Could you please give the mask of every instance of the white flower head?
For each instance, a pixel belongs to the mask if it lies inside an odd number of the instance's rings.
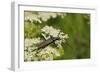
[[[52,18],[56,18],[57,16],[61,16],[62,19],[66,14],[65,13],[61,13],[49,12],[36,12],[38,13],[34,12],[28,11],[30,12],[26,11],[28,12],[25,12],[25,20],[30,20],[32,22],[36,21],[40,23],[42,23],[42,21],[46,22],[48,20],[52,17]]]
[[[49,36],[55,37],[59,37],[61,39],[56,41],[55,42],[59,48],[63,47],[61,46],[62,42],[65,42],[68,37],[68,34],[66,34],[63,32],[61,32],[61,30],[53,28],[52,26],[45,26],[41,29],[42,33],[43,31],[42,36],[47,39],[51,37]]]
[[[40,41],[40,38],[36,38],[30,39],[26,38],[25,41],[25,47],[28,47],[33,45],[34,44],[40,43],[41,39]]]
[[[25,12],[25,20],[30,20],[32,22],[36,21],[40,23],[41,23],[43,22],[39,19],[38,15],[32,12]]]
[[[60,52],[53,48],[54,47],[49,46],[45,47],[42,51],[41,49],[41,52],[40,52],[36,55],[40,56],[41,61],[42,59],[49,60],[53,60],[55,56],[58,57],[60,56]]]
[[[32,59],[32,54],[26,51],[24,53],[24,57],[26,61],[31,61]]]
[[[57,37],[60,31],[59,29],[55,29],[51,26],[46,26],[44,27],[40,30],[46,34],[48,34],[54,37]]]
[[[53,28],[52,26],[45,26],[40,30],[46,34],[50,35],[54,37],[58,37],[59,35],[60,38],[64,38],[65,39],[66,38],[67,40],[68,36],[68,35],[63,33],[62,31],[61,33],[61,30]]]

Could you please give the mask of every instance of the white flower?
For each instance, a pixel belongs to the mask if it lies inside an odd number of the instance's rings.
[[[49,31],[50,29],[50,33],[49,34],[54,37],[58,37],[58,35],[60,31],[61,30],[55,29],[52,27],[50,27]]]
[[[40,43],[41,42],[40,38],[33,38],[32,40],[34,44]]]
[[[41,56],[41,60],[43,58],[44,59],[45,58],[47,60],[53,60],[54,56],[58,57],[59,55],[60,57],[60,52],[57,52],[59,51],[54,48],[50,46],[48,46],[42,50],[40,51],[42,52],[39,52],[38,56]]]
[[[60,31],[61,30],[55,29],[51,26],[46,26],[42,28],[41,31],[46,33],[47,34],[48,34],[54,37],[57,37]]]
[[[27,39],[26,37],[24,44],[25,42],[25,47],[31,46],[33,43],[31,42],[34,42],[30,40],[32,39]]]
[[[36,38],[30,39],[26,38],[25,41],[25,47],[28,47],[33,45],[34,44],[40,43],[41,39],[40,41],[40,38]]]
[[[53,28],[52,26],[45,26],[40,30],[43,32],[42,35],[45,39],[47,39],[51,37],[49,36],[58,37],[61,39],[56,41],[55,42],[59,48],[62,48],[62,44],[61,46],[62,42],[65,42],[68,37],[68,34],[66,34],[62,32],[61,31],[61,30]]]
[[[30,39],[26,38],[25,41],[25,46],[24,51],[25,49],[24,54],[25,61],[38,60],[38,59],[39,58],[35,57],[36,51],[32,51],[38,48],[37,47],[36,44],[41,42],[40,38],[36,38]]]
[[[38,15],[43,21],[47,21],[47,20],[51,18],[49,17],[56,18],[57,16],[61,16],[63,18],[65,15],[65,13],[61,13],[49,12],[38,12],[39,15]]]
[[[42,23],[37,14],[36,14],[32,12],[25,12],[25,20],[30,20],[31,22],[36,21],[40,23]]]
[[[48,26],[46,26],[42,28],[41,31],[47,33],[45,34],[49,34],[50,30],[48,29],[51,27]]]
[[[64,34],[63,32],[60,32],[59,37],[62,39],[67,39],[68,38],[68,34]]]
[[[57,40],[56,42],[55,40],[55,45],[56,43],[58,48],[62,48],[62,44],[61,46],[62,42],[62,40]]]
[[[41,12],[39,12],[39,17],[44,21],[48,21],[46,20],[50,19],[50,17],[49,13]]]
[[[27,11],[27,12],[25,12],[25,20],[30,20],[32,22],[36,21],[40,23],[42,23],[42,21],[44,21],[44,22],[46,21],[52,17],[52,18],[56,18],[57,16],[61,16],[62,18],[66,15],[65,13],[55,13],[55,12],[37,12],[37,13],[36,12]],[[42,19],[40,20],[40,19]],[[43,20],[41,21],[41,20]]]
[[[25,51],[24,54],[24,59],[27,61],[31,61],[32,57],[32,54]]]
[[[64,37],[64,39],[69,37],[67,36],[69,35],[65,34],[58,29],[56,29],[51,26],[45,26],[40,30],[45,33],[45,34],[42,34],[46,39],[46,35],[44,35],[47,34],[48,34],[54,37],[58,37],[58,36],[63,39]]]
[[[53,55],[51,54],[44,54],[46,55],[42,55],[42,58],[48,61],[54,60],[53,59]]]

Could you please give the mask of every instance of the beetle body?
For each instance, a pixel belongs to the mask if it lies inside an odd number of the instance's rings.
[[[56,40],[60,40],[60,38],[58,37],[52,37],[42,42],[38,45],[38,49],[40,49],[44,48],[50,44],[55,42]]]

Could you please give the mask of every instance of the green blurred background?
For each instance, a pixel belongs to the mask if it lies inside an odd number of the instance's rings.
[[[47,25],[52,26],[56,28],[61,29],[64,33],[68,34],[69,38],[65,41],[67,42],[63,44],[64,51],[64,55],[60,58],[59,59],[83,59],[90,58],[90,14],[74,13],[65,13],[67,14],[63,17],[65,18],[61,18],[60,16],[55,17],[57,18],[52,18],[52,17],[46,22],[39,23],[37,22],[31,23],[31,22],[27,20],[26,22],[25,20],[25,29],[24,27],[25,35],[24,34],[25,38],[32,38],[38,36],[39,36],[40,32],[40,30],[43,26]]]

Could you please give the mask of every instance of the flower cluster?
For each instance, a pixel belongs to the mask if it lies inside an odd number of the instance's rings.
[[[55,29],[51,26],[46,26],[44,27],[40,30],[46,34],[50,35],[54,37],[58,37],[58,35],[60,31],[59,29]]]
[[[68,38],[68,34],[65,34],[58,29],[56,29],[51,26],[46,26],[41,29],[42,33],[42,34],[46,40],[47,39],[51,37],[50,36],[54,37],[58,37],[62,40],[59,40],[55,41],[55,42],[59,48],[63,47],[61,45],[62,42],[66,42],[64,41]]]
[[[52,18],[56,18],[57,16],[61,16],[62,19],[66,14],[64,13],[57,13],[51,12],[53,13],[47,12],[36,12],[38,13],[34,12],[27,12],[29,11],[25,12],[25,20],[30,20],[31,22],[36,21],[40,23],[42,23],[42,21],[46,22],[46,21],[52,17]]]
[[[59,51],[54,48],[50,46],[48,46],[44,48],[41,52],[37,54],[40,58],[40,60],[53,60],[55,56],[56,57],[59,57],[60,55]]]
[[[32,39],[26,38],[25,41],[24,45],[25,44],[24,48],[25,46],[24,51],[24,60],[26,61],[30,61],[34,60],[34,61],[39,59],[35,56],[36,52],[37,51],[32,51],[37,49],[36,43],[37,45],[40,41],[41,42],[40,38],[34,38]]]
[[[56,39],[55,44],[57,44],[57,47],[52,47],[54,46],[49,45],[42,49],[40,49],[40,52],[37,48],[39,47],[36,45],[40,43],[44,40],[40,38],[41,37],[36,38],[28,39],[30,38],[25,38],[25,47],[24,51],[25,49],[24,56],[24,60],[27,61],[33,61],[48,60],[52,60],[57,57],[60,57],[61,55],[60,51],[56,48],[60,48],[61,50],[62,46],[62,44],[61,46],[62,42],[66,42],[64,41],[69,37],[67,36],[69,35],[65,34],[58,29],[56,29],[51,26],[44,26],[41,30],[41,34],[45,39],[49,39],[51,37],[49,36],[55,37],[59,37],[60,39],[61,40],[57,40]],[[36,52],[39,51],[39,53]]]
[[[35,49],[37,49],[37,47],[36,44],[40,43],[38,41],[42,42],[40,40],[38,40],[38,38],[37,39],[35,38],[35,39],[25,39],[25,49],[24,49],[25,51],[24,51],[24,59],[25,61],[52,60],[54,59],[54,57],[59,57],[60,55],[59,51],[54,48],[50,46],[45,47],[44,49],[41,50],[39,53],[37,53],[37,50],[35,50]],[[33,51],[34,49],[35,51]],[[38,41],[37,41],[38,40]],[[36,42],[35,41],[36,41]]]

